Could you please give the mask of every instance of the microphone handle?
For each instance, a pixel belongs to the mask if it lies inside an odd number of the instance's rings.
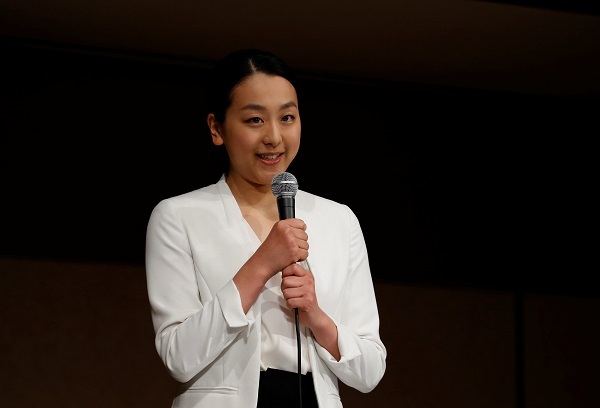
[[[295,198],[292,196],[278,196],[277,199],[277,203],[279,214],[280,221],[281,220],[292,218],[295,218]]]
[[[279,215],[280,220],[292,218],[295,218],[295,198],[292,196],[278,196],[277,199],[277,203]],[[310,267],[307,260],[303,260],[305,261],[297,262],[306,269],[310,271]]]

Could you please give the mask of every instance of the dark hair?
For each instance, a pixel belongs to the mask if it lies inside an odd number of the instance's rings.
[[[216,119],[219,123],[223,123],[225,119],[225,114],[232,101],[231,96],[232,92],[237,85],[248,76],[257,73],[263,73],[269,75],[279,76],[285,78],[295,87],[295,74],[291,68],[282,60],[271,52],[255,49],[242,49],[233,52],[227,55],[215,65],[209,76],[207,100],[208,112],[214,114]]]

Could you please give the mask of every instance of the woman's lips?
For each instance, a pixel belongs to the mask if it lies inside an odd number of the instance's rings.
[[[258,159],[262,162],[268,165],[273,165],[278,164],[281,160],[283,153],[279,153],[277,154],[257,154]]]

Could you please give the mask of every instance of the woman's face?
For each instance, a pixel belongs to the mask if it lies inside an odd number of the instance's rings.
[[[233,90],[231,106],[227,109],[224,124],[211,127],[213,143],[218,145],[224,144],[230,160],[228,176],[255,185],[268,185],[270,190],[271,181],[276,174],[285,171],[298,153],[300,143],[301,127],[297,95],[292,83],[282,77],[257,73],[246,78]]]

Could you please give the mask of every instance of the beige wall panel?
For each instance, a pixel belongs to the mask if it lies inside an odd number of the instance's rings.
[[[524,348],[525,408],[587,408],[600,406],[600,299],[594,298],[545,295],[527,295],[524,299]]]
[[[372,393],[362,394],[346,387],[341,390],[345,408],[376,406],[415,408],[442,407],[446,408],[461,407],[511,408],[515,406],[515,352],[514,297],[510,293],[479,290],[437,288],[386,283],[376,283],[376,292],[380,309],[382,338],[388,349],[387,370],[382,382]]]
[[[1,407],[112,407],[169,407],[176,385],[163,367],[155,350],[143,266],[0,259],[0,310],[3,326],[0,345],[3,351],[0,379],[3,385],[0,400]],[[375,283],[381,317],[381,335],[388,349],[388,368],[383,380],[372,393],[364,394],[342,386],[342,397],[346,408],[373,406],[404,407],[461,407],[512,408],[515,403],[515,342],[513,296],[509,293],[482,290],[437,288],[386,283]]]

